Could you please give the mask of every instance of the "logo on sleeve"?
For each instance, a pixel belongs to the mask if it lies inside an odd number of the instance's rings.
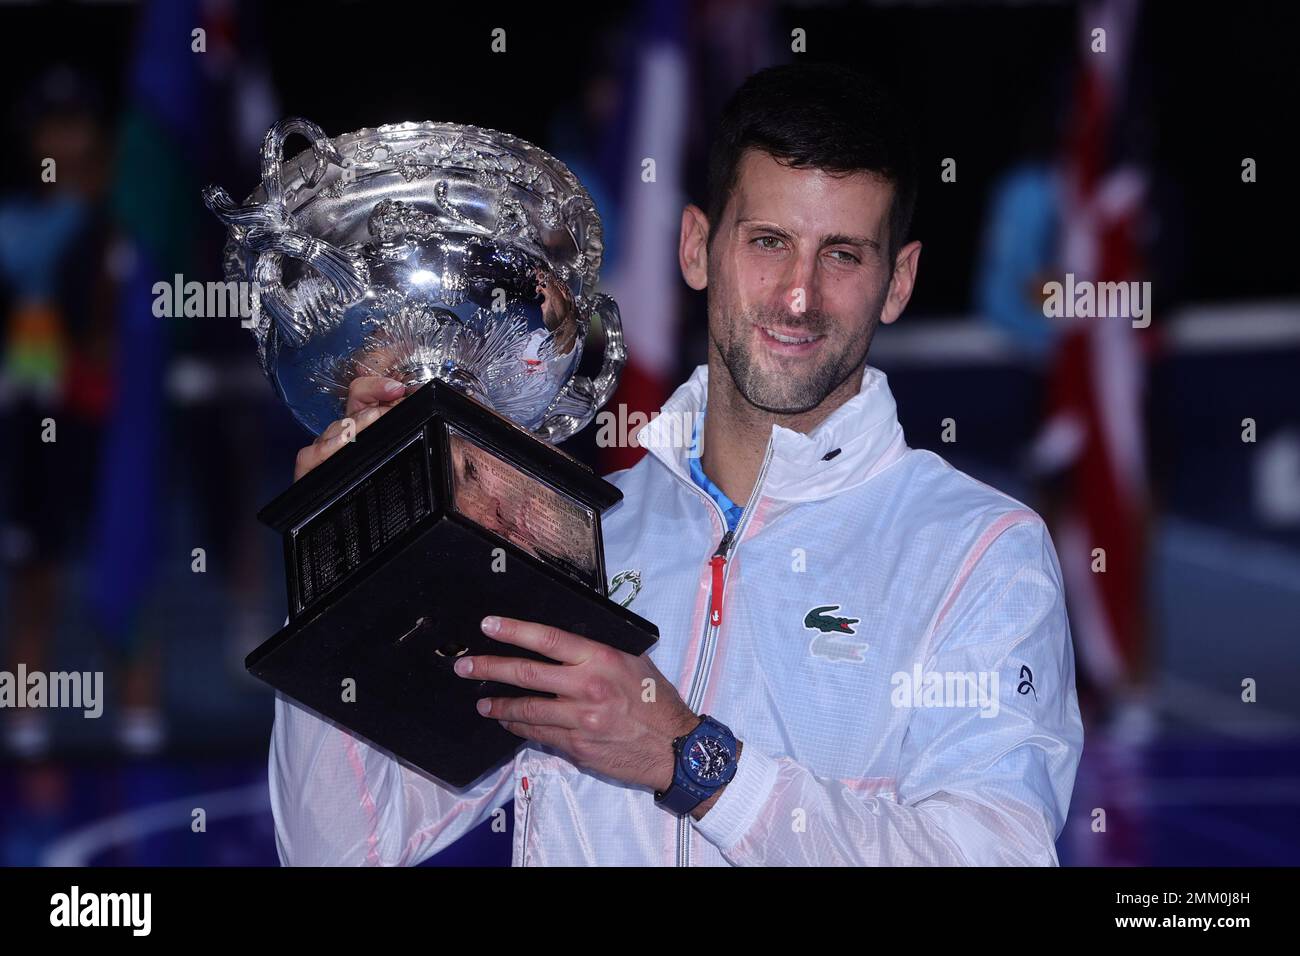
[[[831,613],[840,609],[840,604],[816,606],[806,613],[803,622],[804,629],[820,632],[811,640],[809,652],[814,656],[836,661],[864,662],[862,652],[869,648],[860,637],[852,641],[843,640],[840,635],[858,635],[852,625],[859,623],[860,618],[839,616]]]
[[[1036,690],[1033,684],[1033,675],[1031,669],[1026,665],[1022,665],[1019,675],[1020,679],[1017,689],[1018,693],[1023,696],[1032,692],[1035,700],[1037,700]]]

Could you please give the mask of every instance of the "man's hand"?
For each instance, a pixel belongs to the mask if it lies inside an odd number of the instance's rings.
[[[312,444],[301,449],[296,458],[294,476],[295,482],[330,457],[350,441],[362,430],[371,424],[401,401],[407,393],[403,383],[380,376],[362,376],[353,380],[349,387],[345,417],[330,424]]]
[[[580,767],[628,783],[665,791],[671,784],[674,771],[673,739],[689,732],[700,722],[647,655],[633,656],[587,638],[549,626],[502,617],[498,630],[482,629],[494,639],[534,651],[561,663],[551,664],[523,658],[483,655],[462,658],[455,663],[456,674],[476,680],[489,680],[556,694],[556,700],[533,696],[518,698],[482,698],[478,710],[519,736],[559,748]]]

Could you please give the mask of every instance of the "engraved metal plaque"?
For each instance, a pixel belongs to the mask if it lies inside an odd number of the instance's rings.
[[[456,512],[599,592],[604,593],[601,550],[595,512],[539,478],[530,475],[450,423],[447,428],[452,484],[451,503]]]

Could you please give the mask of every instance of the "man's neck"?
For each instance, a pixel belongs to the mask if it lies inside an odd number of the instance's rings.
[[[812,431],[859,391],[864,368],[860,367],[816,407],[802,413],[785,415],[769,412],[755,407],[739,393],[725,365],[712,348],[708,356],[709,376],[701,465],[705,473],[734,503],[745,504],[753,491],[774,424],[806,434]]]

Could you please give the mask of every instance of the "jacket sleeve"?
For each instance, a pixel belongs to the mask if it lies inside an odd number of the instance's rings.
[[[283,865],[361,865],[390,866],[419,864],[483,822],[513,795],[513,764],[508,762],[462,790],[454,790],[403,765],[385,753],[277,692],[268,766],[270,794],[279,859]]]
[[[794,760],[743,745],[736,775],[695,828],[735,865],[1057,865],[1055,842],[1063,827],[1084,739],[1075,686],[1073,654],[1058,562],[1045,526],[1035,518],[1004,529],[951,587],[919,662],[926,673],[984,676],[989,693],[981,706],[913,706],[902,745],[895,794],[866,796],[849,781],[820,778]]]

